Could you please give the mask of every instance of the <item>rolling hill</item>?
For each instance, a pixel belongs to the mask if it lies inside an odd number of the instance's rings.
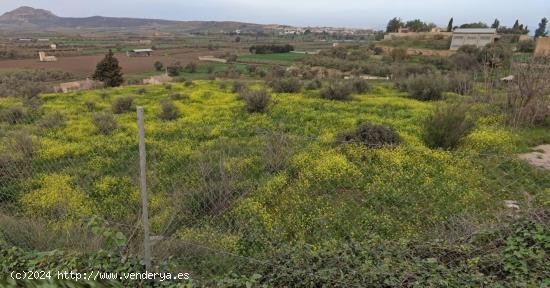
[[[238,29],[244,31],[254,31],[263,30],[263,25],[247,23],[227,21],[176,21],[156,19],[122,18],[97,16],[81,18],[65,17],[58,16],[48,10],[38,9],[26,6],[23,6],[9,12],[4,13],[0,18],[0,29],[5,30],[51,30],[56,28],[69,29],[141,29],[145,28],[170,30],[175,29],[186,32],[218,32],[222,31],[226,32],[233,31]]]

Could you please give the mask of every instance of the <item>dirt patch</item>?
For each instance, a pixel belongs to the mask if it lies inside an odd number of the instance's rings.
[[[59,70],[69,72],[79,76],[90,76],[94,71],[96,65],[105,55],[93,55],[91,56],[81,56],[61,57],[55,62],[42,62],[38,61],[38,56],[34,59],[0,61],[0,68],[5,69],[38,69]],[[153,65],[155,61],[160,61],[167,65],[175,61],[179,61],[184,65],[192,61],[198,61],[198,57],[205,54],[204,49],[180,49],[176,50],[166,50],[158,51],[157,54],[150,57],[129,57],[124,53],[117,53],[116,56],[122,67],[124,73],[136,73],[145,72],[153,70]]]
[[[519,155],[520,158],[535,166],[540,167],[547,169],[550,169],[550,144],[545,144],[547,145],[540,145],[531,149],[534,152]]]

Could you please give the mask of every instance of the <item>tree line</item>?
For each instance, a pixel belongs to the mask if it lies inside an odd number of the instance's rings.
[[[255,54],[264,54],[283,53],[287,53],[293,51],[294,51],[294,47],[292,45],[288,44],[282,45],[271,44],[269,45],[254,45],[249,48],[250,53]]]

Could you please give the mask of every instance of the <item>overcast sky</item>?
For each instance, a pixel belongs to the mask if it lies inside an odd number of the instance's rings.
[[[455,17],[455,24],[482,20],[490,24],[498,17],[503,25],[512,26],[514,21],[519,18],[521,22],[527,24],[533,32],[542,17],[550,17],[550,0],[405,0],[278,0],[274,1],[258,0],[97,0],[0,0],[0,14],[23,5],[50,10],[59,16],[74,17],[92,16],[96,15],[170,19],[175,20],[231,20],[267,24],[285,24],[299,26],[332,26],[374,28],[383,28],[390,18],[399,17],[406,19],[420,18],[425,21],[432,22],[445,27],[450,17]]]

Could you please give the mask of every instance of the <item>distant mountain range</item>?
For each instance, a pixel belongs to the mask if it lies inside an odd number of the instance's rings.
[[[0,29],[17,30],[51,30],[56,28],[75,29],[156,29],[176,30],[183,32],[229,32],[237,30],[245,31],[255,31],[264,30],[265,25],[238,22],[224,21],[219,22],[215,21],[175,21],[155,19],[124,18],[95,16],[82,18],[60,17],[51,12],[46,10],[23,6],[0,16]]]

